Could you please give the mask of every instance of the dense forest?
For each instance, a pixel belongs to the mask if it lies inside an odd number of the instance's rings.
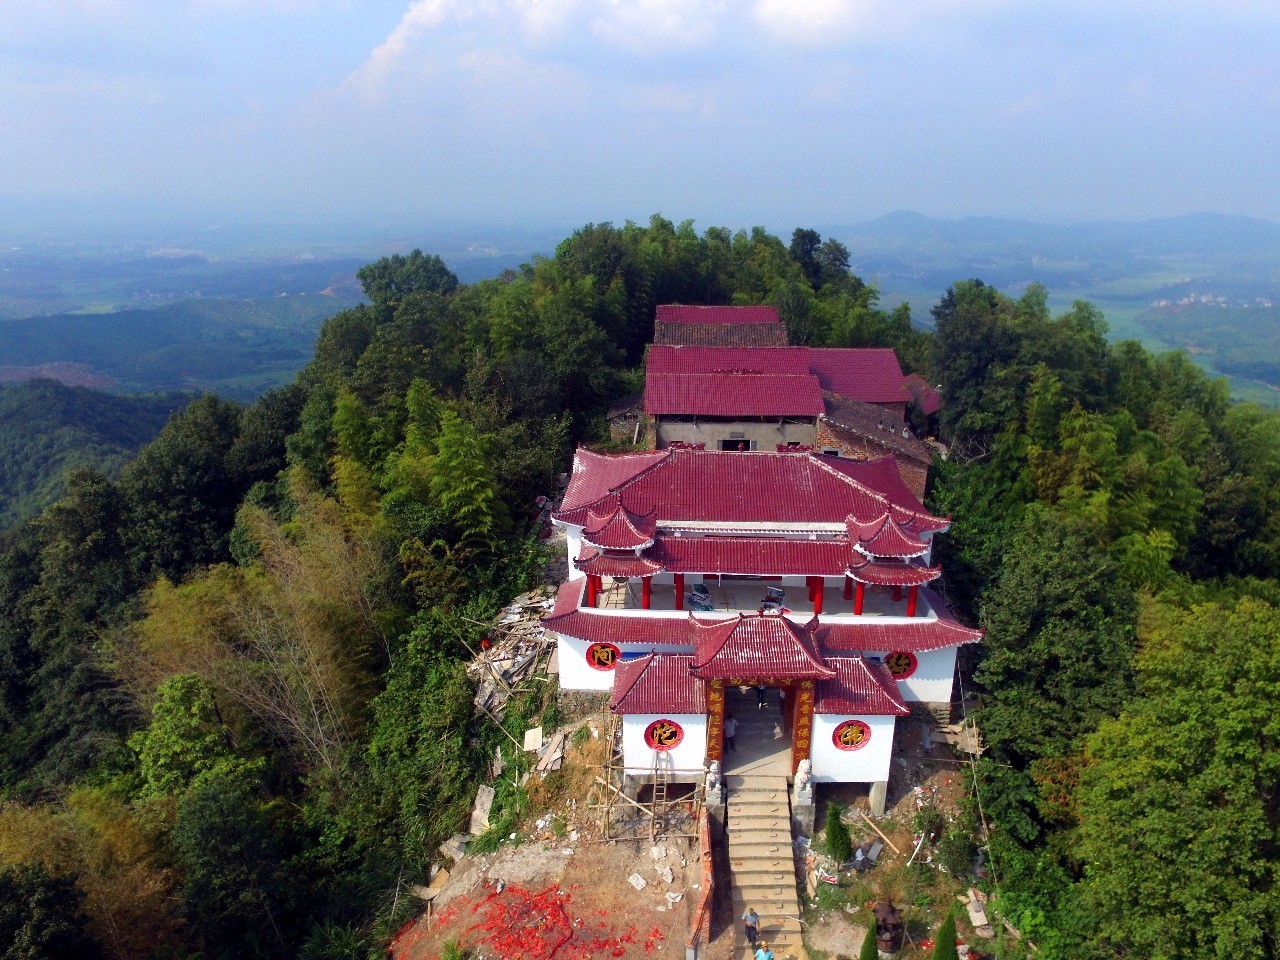
[[[62,384],[50,379],[37,379],[0,387],[0,530],[37,513],[61,494],[64,475],[74,468],[91,467],[113,478],[141,447],[158,435],[171,413],[183,408],[192,397],[176,393],[135,396],[119,396]]]
[[[908,309],[879,310],[876,291],[852,274],[844,246],[801,229],[787,243],[761,229],[735,233],[654,219],[646,226],[587,225],[535,262],[495,279],[463,286],[435,255],[391,256],[358,272],[369,302],[330,318],[298,380],[247,407],[207,394],[176,415],[115,479],[82,469],[56,503],[0,540],[0,937],[11,957],[375,957],[413,903],[397,891],[423,879],[436,844],[458,828],[503,732],[474,718],[463,658],[501,602],[538,576],[542,561],[533,521],[577,443],[602,443],[607,405],[637,389],[657,303],[776,303],[794,344],[895,347],[904,365],[942,386],[941,433],[952,454],[936,468],[930,507],[956,516],[943,560],[951,602],[989,630],[962,679],[977,690],[987,751],[974,778],[975,817],[986,823],[995,904],[1048,957],[1276,957],[1280,726],[1271,707],[1279,693],[1280,417],[1228,401],[1225,390],[1181,355],[1151,356],[1135,343],[1108,343],[1102,315],[1085,302],[1054,318],[1038,285],[1014,301],[976,280],[955,283],[934,307],[935,333],[913,329]],[[522,796],[503,786],[482,849],[520,816]],[[555,709],[552,696],[513,702],[503,720],[511,729]]]

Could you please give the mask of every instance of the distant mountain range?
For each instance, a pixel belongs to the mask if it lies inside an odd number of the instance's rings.
[[[822,232],[839,238],[851,247],[878,244],[985,246],[998,247],[1008,254],[1035,251],[1060,255],[1070,253],[1098,256],[1183,256],[1225,254],[1238,255],[1280,250],[1280,225],[1256,218],[1205,213],[1135,222],[1101,221],[1062,225],[984,217],[970,217],[957,220],[938,220],[907,211],[897,211],[872,221],[822,228]]]

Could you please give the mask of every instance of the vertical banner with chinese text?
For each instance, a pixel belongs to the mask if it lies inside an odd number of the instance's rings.
[[[712,679],[709,684],[707,692],[708,717],[706,755],[707,761],[723,759],[723,723],[725,711],[725,701],[724,682],[719,679]]]
[[[806,680],[800,683],[796,692],[793,740],[792,773],[794,773],[800,762],[810,756],[815,698],[815,685],[813,680]]]

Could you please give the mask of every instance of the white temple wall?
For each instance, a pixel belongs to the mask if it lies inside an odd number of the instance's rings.
[[[813,777],[816,782],[839,782],[870,783],[888,780],[894,735],[895,717],[861,715],[857,716],[815,715],[810,756],[813,768]],[[836,748],[832,738],[838,726],[846,720],[858,720],[870,726],[870,735],[863,746],[855,751]]]
[[[561,690],[577,691],[607,691],[612,689],[615,669],[602,670],[591,666],[586,655],[591,644],[584,640],[557,634],[557,658]],[[633,643],[614,643],[622,654],[648,654],[656,648],[653,644]],[[662,645],[660,653],[689,654],[694,652],[693,646]]]
[[[906,702],[947,703],[951,701],[955,668],[957,646],[950,646],[934,650],[916,653],[917,667],[910,677],[896,681],[898,691]],[[869,652],[869,656],[882,659],[889,655],[887,651]]]
[[[566,534],[566,549],[568,565],[568,579],[572,581],[587,575],[575,566],[574,561],[579,557],[582,546],[582,527],[568,524],[563,524]]]
[[[655,755],[659,755],[665,770],[687,774],[676,779],[697,779],[703,772],[706,748],[706,716],[702,714],[636,714],[623,716],[623,736],[624,774],[646,777],[652,773]],[[675,749],[660,752],[652,749],[645,743],[645,731],[651,723],[660,720],[669,720],[679,725],[684,733]]]

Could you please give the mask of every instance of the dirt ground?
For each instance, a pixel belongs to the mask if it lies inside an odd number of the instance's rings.
[[[580,835],[576,843],[568,836],[557,842],[528,842],[506,847],[491,855],[463,859],[433,906],[433,920],[420,919],[403,931],[391,948],[394,960],[438,960],[446,943],[453,941],[480,960],[567,960],[683,958],[693,906],[699,895],[700,870],[696,850],[684,841],[663,840],[655,847],[635,841],[588,842]],[[636,873],[647,883],[642,891],[634,888],[627,878]],[[672,883],[665,882],[664,868],[671,871]]]
[[[700,895],[701,870],[696,846],[684,839],[662,839],[654,852],[648,839],[600,842],[597,815],[577,807],[600,768],[599,740],[573,751],[564,777],[532,792],[540,818],[526,824],[515,842],[504,842],[496,853],[463,858],[432,905],[431,919],[423,915],[403,929],[390,948],[393,960],[439,960],[451,942],[480,960],[682,960],[692,914]],[[908,912],[908,929],[914,943],[905,943],[901,958],[931,957],[931,938],[941,914],[966,885],[932,867],[922,871],[905,867],[915,845],[910,824],[924,802],[951,818],[958,815],[967,788],[966,769],[940,741],[924,749],[924,724],[913,716],[898,725],[890,787],[888,817],[875,822],[901,852],[886,847],[874,869],[841,876],[838,885],[819,891],[806,913],[808,943],[815,955],[839,958],[856,956],[870,918],[868,906],[885,893]],[[866,847],[880,838],[857,811],[869,809],[866,785],[819,785],[817,823],[820,832],[829,802],[838,802],[851,808],[846,815],[853,841]],[[743,960],[726,884],[717,876],[721,889],[712,918],[712,941],[700,951],[701,960]],[[972,940],[961,910],[958,917],[961,940]],[[627,879],[635,873],[646,882],[639,891]],[[546,828],[549,813],[557,822],[554,829]]]

